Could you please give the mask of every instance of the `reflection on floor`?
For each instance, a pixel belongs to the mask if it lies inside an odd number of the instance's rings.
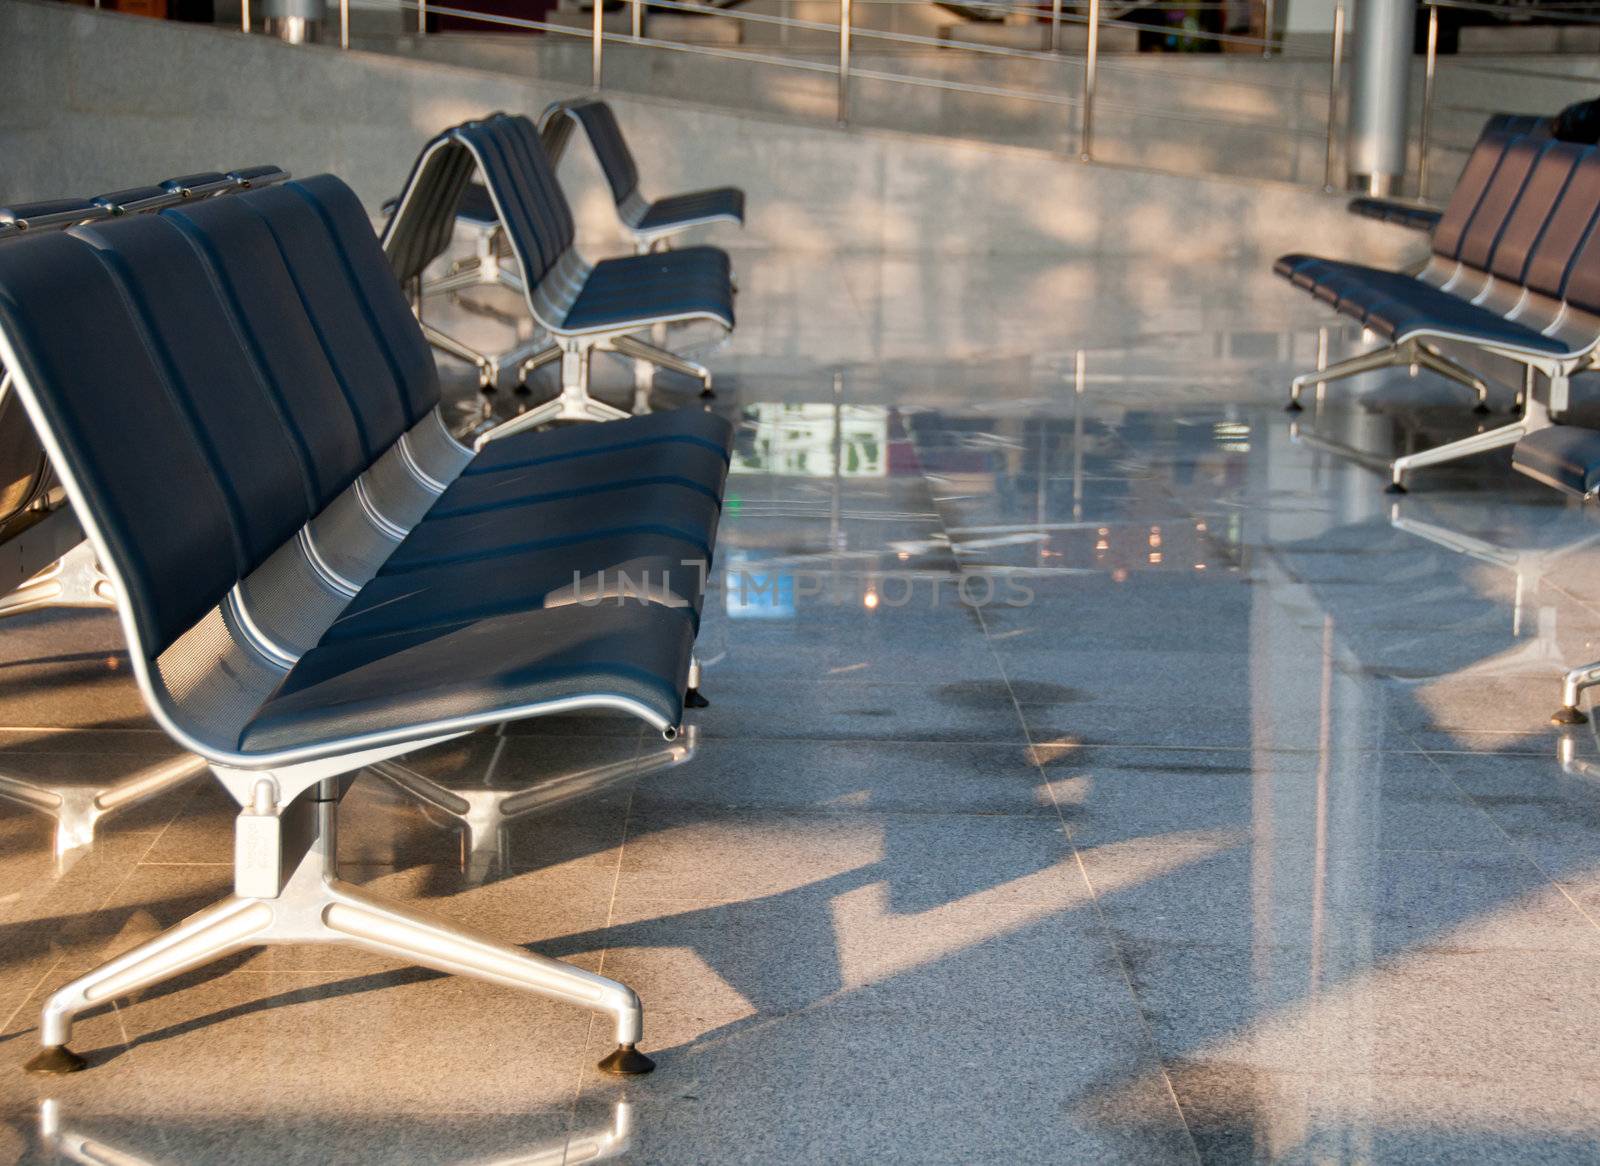
[[[1594,1161],[1600,1132],[1600,746],[1591,727],[1550,726],[1561,669],[1600,656],[1600,517],[1512,474],[1502,454],[1420,475],[1409,497],[1386,498],[1381,475],[1312,444],[1313,434],[1381,456],[1480,425],[1451,386],[1397,369],[1332,387],[1294,435],[1281,408],[1289,374],[1360,343],[1250,273],[1149,284],[1114,260],[1017,268],[865,257],[837,260],[744,254],[739,335],[712,355],[722,409],[742,425],[700,651],[709,706],[677,749],[616,717],[567,717],[464,738],[362,777],[341,808],[343,877],[632,984],[644,998],[655,1075],[622,1083],[594,1073],[605,1027],[577,1010],[390,964],[354,949],[284,948],[240,956],[82,1022],[89,1073],[49,1081],[23,1076],[40,999],[58,984],[228,892],[232,808],[214,782],[189,782],[106,818],[71,863],[57,862],[54,822],[22,806],[0,810],[0,1159],[153,1162],[875,1162]],[[42,788],[95,790],[173,753],[142,713],[106,613],[51,611],[0,628],[0,771]],[[661,376],[654,407],[695,407],[692,385]],[[598,392],[627,401],[633,372],[606,364]]]

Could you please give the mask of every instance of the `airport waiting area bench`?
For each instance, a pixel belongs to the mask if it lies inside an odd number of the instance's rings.
[[[1289,409],[1299,410],[1304,387],[1392,365],[1424,366],[1473,389],[1480,409],[1487,409],[1486,383],[1442,350],[1448,345],[1507,360],[1521,367],[1521,385],[1515,389],[1517,420],[1452,442],[1393,460],[1389,490],[1399,493],[1414,470],[1515,444],[1560,422],[1568,408],[1571,376],[1591,366],[1600,337],[1600,235],[1595,228],[1600,206],[1600,148],[1516,135],[1489,134],[1478,142],[1432,238],[1431,255],[1416,275],[1301,254],[1286,255],[1276,262],[1274,271],[1382,339],[1380,348],[1293,379]]]
[[[83,532],[20,401],[11,389],[10,373],[0,370],[0,465],[6,476],[0,483],[0,619],[49,608],[115,608],[115,594]],[[63,868],[93,845],[100,821],[206,774],[205,759],[186,752],[130,773],[87,781],[81,774],[62,781],[0,769],[0,798],[47,815],[55,822],[53,854]],[[288,180],[290,174],[276,166],[255,166],[231,171],[184,175],[153,184],[78,199],[0,206],[0,243],[128,214],[151,213],[186,201],[259,188]]]
[[[641,333],[660,333],[669,325],[705,321],[730,332],[734,325],[732,270],[726,253],[707,245],[607,259],[591,265],[578,254],[573,216],[540,133],[528,118],[504,113],[450,127],[430,141],[419,156],[384,231],[383,244],[397,278],[411,289],[420,314],[425,295],[485,282],[500,282],[521,292],[540,336],[505,353],[492,357],[424,322],[427,339],[441,350],[476,366],[481,387],[493,387],[506,369],[515,369],[518,384],[540,366],[560,361],[561,394],[532,411],[537,420],[613,420],[629,415],[589,395],[591,356],[596,351],[612,351],[643,365],[666,368],[700,380],[703,396],[712,396],[712,376],[704,366],[643,339]],[[510,257],[507,273],[496,243],[455,276],[424,286],[423,274],[450,246],[459,208],[467,201],[474,173],[479,175]]]
[[[489,725],[571,710],[610,709],[677,736],[728,463],[731,426],[701,409],[534,432],[519,417],[463,446],[445,427],[434,359],[360,203],[339,179],[323,175],[0,242],[0,355],[113,590],[135,677],[152,716],[178,745],[202,758],[237,803],[234,894],[52,993],[43,1007],[33,1071],[56,1074],[86,1067],[68,1047],[74,1016],[244,949],[268,943],[346,942],[431,968],[512,986],[610,1015],[617,1044],[602,1068],[643,1073],[641,1001],[625,985],[377,898],[336,878],[336,803],[361,769]]]

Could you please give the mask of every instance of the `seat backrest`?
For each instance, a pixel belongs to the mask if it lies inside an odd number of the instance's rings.
[[[458,139],[471,151],[499,215],[508,243],[521,268],[527,292],[531,300],[538,286],[575,243],[574,218],[535,126],[527,117],[498,114],[482,122],[465,123],[454,131]]]
[[[1585,151],[1581,146],[1551,141],[1545,144],[1501,232],[1487,268],[1499,278],[1518,284],[1524,281],[1529,260],[1558,205],[1567,194],[1570,181]]]
[[[1564,191],[1550,215],[1532,250],[1524,272],[1523,283],[1531,290],[1555,299],[1564,298],[1569,274],[1578,255],[1583,252],[1600,219],[1600,149],[1582,148]]]
[[[1543,150],[1543,143],[1523,136],[1511,140],[1475,211],[1467,222],[1456,257],[1460,262],[1480,270],[1487,270],[1505,226],[1517,204]]]
[[[612,191],[615,202],[620,206],[639,189],[639,176],[636,163],[624,138],[614,112],[607,102],[591,99],[582,99],[565,103],[562,108],[565,114],[583,127]]]
[[[1509,146],[1517,136],[1503,133],[1485,133],[1478,141],[1469,157],[1450,199],[1432,235],[1432,246],[1434,253],[1452,261],[1457,259],[1464,235],[1499,168]]]
[[[406,366],[425,344],[354,194],[327,177],[242,193],[215,205],[197,204],[8,241],[0,248],[0,351],[125,602],[131,649],[150,662],[222,602],[232,588],[301,529],[342,474],[367,461],[350,443],[362,409],[369,441],[403,427],[438,387]],[[306,430],[329,422],[343,435],[308,449]],[[264,352],[267,344],[304,344],[301,356]],[[256,266],[270,239],[278,257]]]
[[[383,231],[382,244],[394,276],[404,285],[420,278],[426,267],[446,251],[452,239],[457,211],[476,164],[470,152],[455,136],[456,127],[451,127],[426,143],[411,170],[394,211]]]

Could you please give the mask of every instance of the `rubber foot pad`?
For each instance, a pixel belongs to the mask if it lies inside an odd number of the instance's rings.
[[[1298,413],[1303,411],[1303,406],[1297,401],[1290,401],[1285,407],[1285,412]]]
[[[1386,494],[1396,495],[1405,494],[1408,492],[1406,487],[1399,482],[1392,482],[1384,489]]]
[[[40,1075],[62,1075],[82,1071],[88,1067],[88,1062],[64,1046],[43,1049],[23,1066],[27,1072]]]
[[[715,398],[716,394],[713,388],[703,388],[699,395],[701,399],[710,399]]]
[[[621,1044],[613,1052],[599,1062],[598,1067],[605,1072],[620,1075],[641,1075],[651,1072],[655,1067],[653,1060],[638,1051],[633,1044]]]
[[[1493,410],[1485,403],[1480,403],[1471,411],[1475,414],[1482,415],[1488,415]]]
[[[1551,723],[1558,725],[1574,725],[1588,723],[1588,718],[1586,714],[1575,708],[1563,707],[1550,717]]]
[[[685,708],[708,708],[711,702],[696,688],[691,688],[686,691],[684,702]]]

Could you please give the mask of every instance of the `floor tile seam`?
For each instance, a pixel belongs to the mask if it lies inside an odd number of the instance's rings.
[[[1595,929],[1600,930],[1600,920],[1574,897],[1567,885],[1544,867],[1528,847],[1507,831],[1502,823],[1473,795],[1459,784],[1451,773],[1434,758],[1430,756],[1429,760],[1460,795],[1469,800],[1477,809],[1505,839],[1510,850],[1518,855],[1560,893],[1563,898]]]
[[[1203,1160],[1196,1136],[1179,1098],[1149,1017],[1134,985],[1127,959],[1106,915],[1084,863],[1067,817],[1055,794],[1054,786],[1045,773],[1009,675],[989,635],[988,625],[980,609],[976,615],[1012,701],[1015,713],[1029,739],[1030,758],[1055,807],[1059,826],[1071,858],[1077,869],[1081,885],[1088,895],[1088,904],[1096,920],[1098,937],[1113,954],[1124,989],[1138,1019],[1144,1053],[1157,1066],[1167,1098],[1183,1129],[1191,1160],[1198,1166]]]

